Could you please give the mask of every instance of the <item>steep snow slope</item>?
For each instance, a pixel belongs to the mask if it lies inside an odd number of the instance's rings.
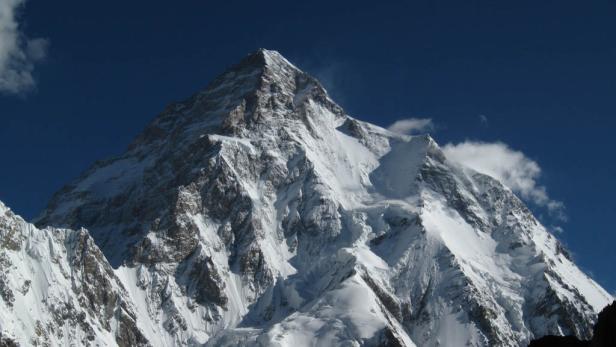
[[[134,303],[138,326],[153,345],[299,345],[484,346],[523,346],[533,337],[551,333],[588,337],[597,312],[612,298],[573,264],[564,250],[511,191],[496,180],[450,162],[429,136],[402,136],[353,119],[334,103],[316,80],[295,67],[276,52],[259,50],[225,72],[204,90],[184,102],[172,104],[147,127],[122,156],[98,163],[55,195],[37,225],[89,229]]]
[[[137,346],[146,345],[147,341],[135,325],[135,311],[122,285],[98,248],[85,230],[76,231],[50,228],[40,230],[14,214],[0,202],[0,337],[7,341],[13,341],[23,346],[63,346],[76,345],[87,346],[104,345]]]

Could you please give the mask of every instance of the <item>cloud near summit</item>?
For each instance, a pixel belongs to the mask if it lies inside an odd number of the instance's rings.
[[[19,94],[25,92],[34,88],[36,83],[32,74],[36,63],[39,62],[45,58],[48,42],[46,39],[39,38],[31,39],[27,38],[20,28],[18,22],[19,12],[25,3],[25,0],[0,0],[0,93],[13,94]]]
[[[563,203],[552,199],[548,196],[546,187],[537,183],[541,173],[541,167],[534,161],[521,152],[512,149],[502,142],[490,143],[468,141],[457,144],[448,144],[442,149],[449,160],[456,162],[497,179],[517,193],[524,199],[546,208],[554,217],[565,220],[564,207]]]
[[[393,132],[404,134],[412,134],[420,132],[424,132],[433,129],[434,125],[431,118],[408,118],[399,120],[390,125],[387,129]]]

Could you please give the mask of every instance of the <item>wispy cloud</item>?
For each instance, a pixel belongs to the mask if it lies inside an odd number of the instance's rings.
[[[408,118],[399,120],[390,125],[387,129],[393,132],[404,134],[411,134],[423,132],[433,129],[434,125],[431,118]]]
[[[532,202],[539,206],[545,207],[552,216],[562,220],[566,219],[563,203],[552,199],[548,196],[546,187],[537,183],[542,171],[538,163],[527,157],[524,153],[512,149],[502,142],[490,143],[467,141],[459,144],[447,144],[443,149],[448,159],[471,168],[481,173],[486,174],[497,179],[517,193],[524,199]]]
[[[477,117],[479,117],[479,120],[482,125],[487,126],[488,124],[488,117],[486,115],[482,114],[481,114]]]
[[[287,56],[298,68],[309,73],[318,80],[327,91],[330,96],[339,104],[343,107],[347,102],[351,91],[348,86],[358,85],[362,85],[363,77],[361,71],[359,72],[352,66],[352,62],[342,58],[338,51],[332,49],[326,46],[318,45],[317,49],[313,50],[311,54],[304,54],[297,56]],[[287,52],[280,52],[284,55]]]
[[[46,39],[39,38],[31,39],[27,38],[20,28],[18,23],[19,13],[25,3],[25,0],[0,0],[0,92],[14,94],[19,94],[34,88],[36,83],[32,74],[36,63],[44,59],[46,54],[48,43]]]

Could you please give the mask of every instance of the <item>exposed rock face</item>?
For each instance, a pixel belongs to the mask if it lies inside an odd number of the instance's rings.
[[[509,189],[491,178],[450,162],[430,136],[402,136],[352,118],[330,99],[321,84],[273,51],[259,50],[224,73],[204,90],[183,102],[171,105],[140,134],[122,156],[99,162],[55,195],[36,225],[75,228],[86,227],[114,269],[88,266],[103,256],[79,256],[78,267],[90,274],[84,278],[102,288],[126,288],[113,294],[87,286],[82,304],[97,303],[85,313],[98,319],[119,308],[152,345],[227,345],[460,346],[525,346],[535,336],[565,333],[588,339],[597,314],[612,298],[574,265],[558,243]],[[6,224],[2,245],[9,250],[25,241],[11,236],[12,225]],[[143,341],[138,336],[122,338],[129,345]],[[115,336],[123,336],[131,329],[115,330]],[[120,297],[134,303],[122,306]],[[94,329],[106,329],[100,320]],[[3,303],[12,301],[7,291]]]
[[[0,305],[0,346],[23,345],[58,346],[72,344],[95,346],[100,344],[126,346],[149,346],[148,341],[137,326],[135,310],[128,294],[101,252],[87,232],[82,229],[77,231],[51,228],[40,230],[16,216],[0,202],[0,291],[2,298]]]
[[[4,336],[0,335],[0,347],[17,347],[19,346],[16,341],[12,339],[7,337],[2,337]]]
[[[601,311],[598,317],[597,323],[595,324],[593,337],[590,341],[586,340],[581,340],[575,336],[558,336],[550,335],[531,341],[529,347],[611,347],[616,346],[616,301]]]

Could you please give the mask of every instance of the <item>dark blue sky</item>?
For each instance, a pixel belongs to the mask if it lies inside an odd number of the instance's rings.
[[[616,136],[616,1],[435,1],[361,4],[357,2],[255,2],[167,1],[53,1],[29,0],[21,18],[27,35],[48,38],[50,42],[47,60],[36,68],[37,89],[22,96],[0,95],[0,199],[28,219],[38,214],[52,193],[77,175],[95,160],[121,153],[132,138],[169,102],[186,98],[243,56],[259,47],[278,50],[295,64],[320,78],[332,95],[352,116],[385,126],[400,118],[418,117],[432,118],[437,125],[433,135],[440,144],[467,140],[502,141],[540,163],[543,173],[540,183],[546,186],[551,197],[566,204],[569,221],[563,225],[564,233],[558,235],[572,251],[578,264],[609,290],[616,292],[616,231],[613,223],[616,216]],[[488,117],[487,127],[479,121],[479,114]]]

